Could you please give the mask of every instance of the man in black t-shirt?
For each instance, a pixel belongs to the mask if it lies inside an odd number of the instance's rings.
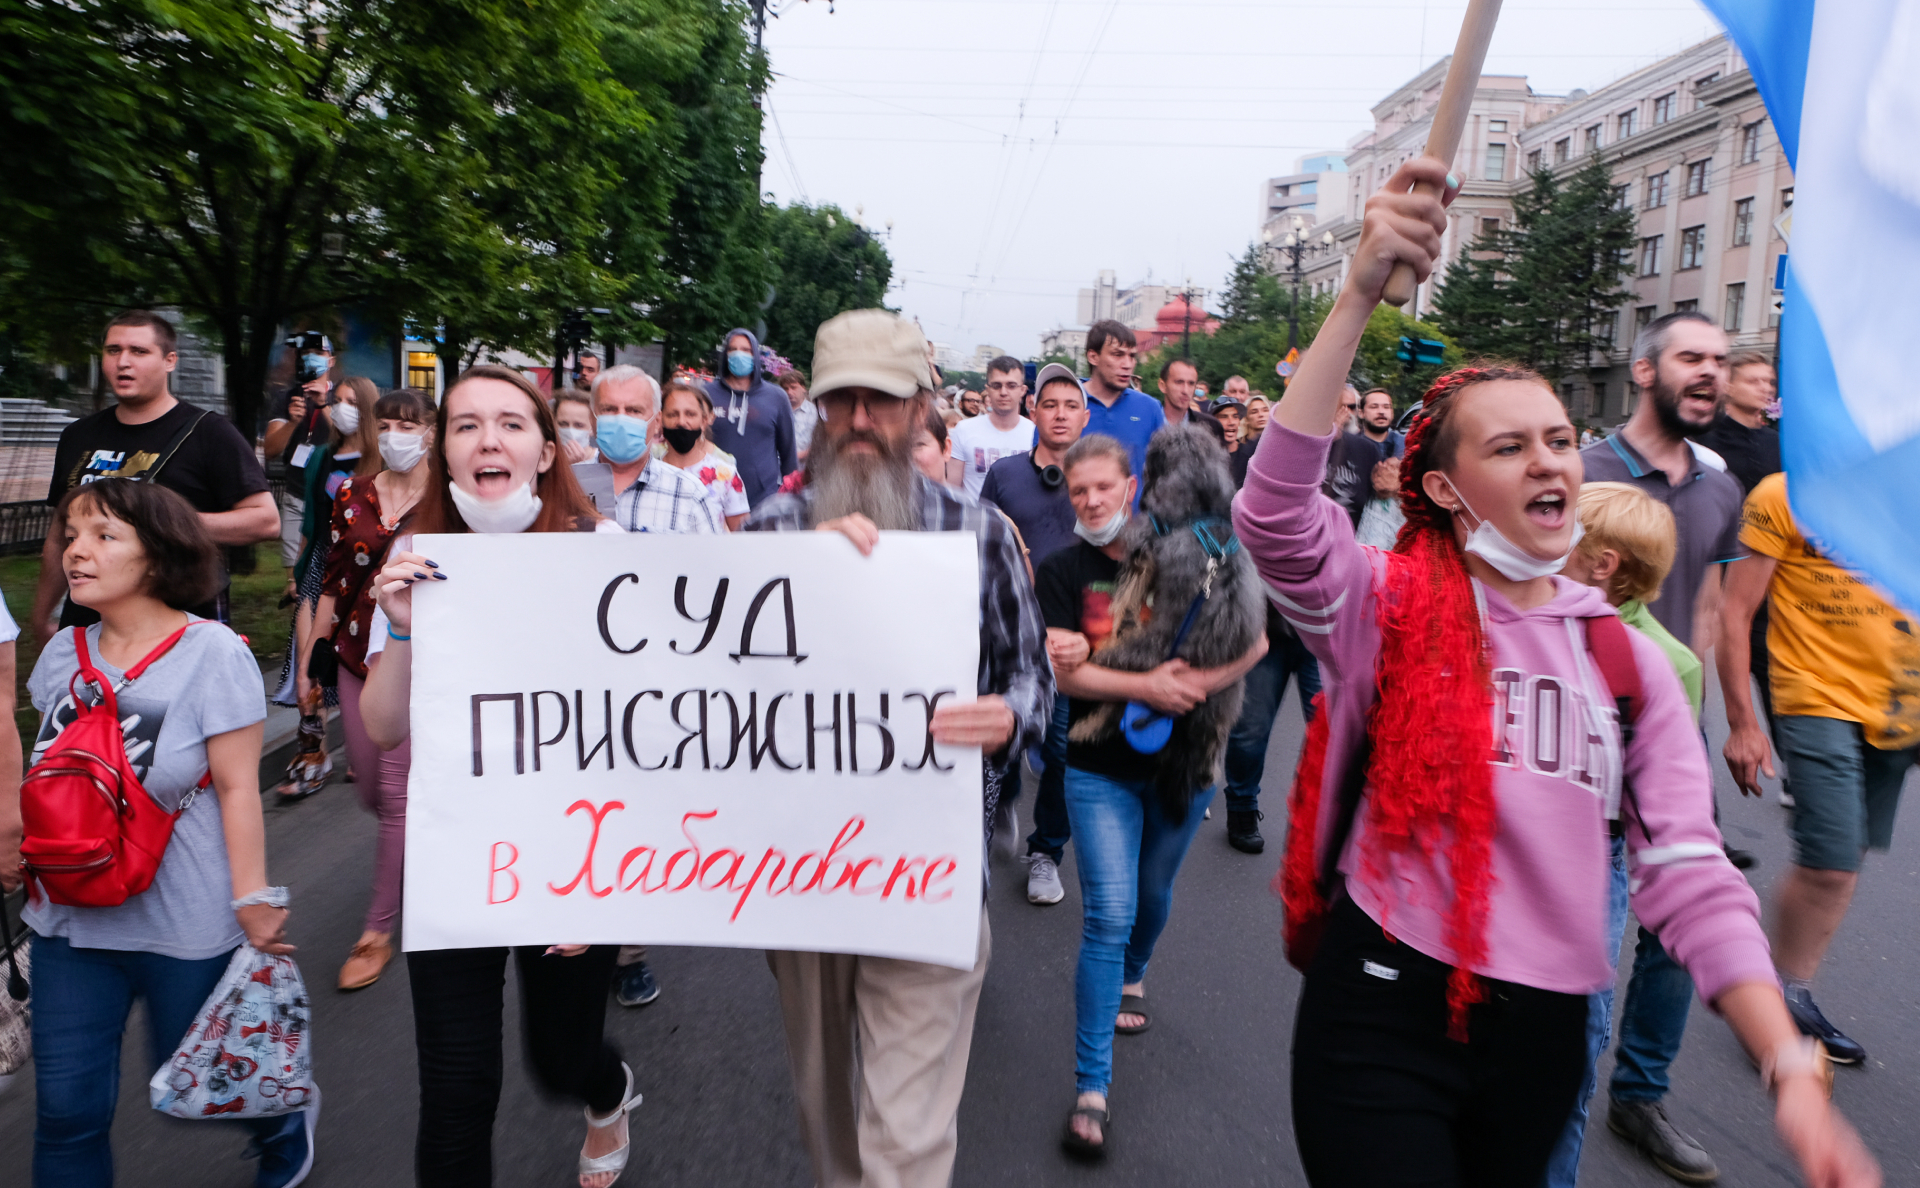
[[[1773,365],[1763,353],[1742,350],[1730,356],[1728,390],[1722,409],[1707,429],[1689,435],[1692,440],[1720,455],[1728,471],[1740,484],[1744,494],[1750,494],[1760,480],[1782,469],[1778,430],[1766,424],[1764,414],[1775,398],[1776,386]]]
[[[225,417],[177,401],[167,387],[177,361],[174,326],[155,313],[137,310],[123,313],[108,324],[101,367],[116,396],[116,405],[67,425],[60,436],[47,502],[57,505],[73,487],[102,478],[152,479],[182,495],[198,512],[215,544],[249,545],[277,537],[280,522],[263,472],[251,445]],[[63,572],[64,524],[55,515],[43,546],[43,567],[36,595],[33,621],[45,641],[61,627],[91,624],[98,615],[70,602],[55,625],[54,610],[67,591]],[[188,609],[205,617],[226,620],[224,585],[214,603]]]

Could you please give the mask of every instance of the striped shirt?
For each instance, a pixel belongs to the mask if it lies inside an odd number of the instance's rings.
[[[1002,516],[963,491],[932,483],[916,473],[914,477],[920,531],[970,531],[978,541],[980,578],[978,695],[998,694],[1014,716],[1014,731],[1000,753],[984,757],[986,768],[1002,765],[1042,741],[1053,710],[1054,681],[1045,646],[1046,630],[1030,578],[1011,530]],[[812,490],[804,487],[797,492],[772,495],[755,508],[743,528],[747,531],[799,531],[813,529]],[[986,804],[989,823],[994,805]]]
[[[717,519],[706,489],[696,478],[657,459],[650,459],[635,482],[617,495],[614,519],[626,532],[646,532],[700,534],[719,533],[724,529]]]

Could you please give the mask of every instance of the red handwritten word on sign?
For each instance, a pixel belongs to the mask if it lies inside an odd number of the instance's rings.
[[[680,829],[686,844],[664,856],[661,847],[643,844],[629,849],[620,859],[611,880],[603,884],[596,877],[602,826],[608,816],[627,808],[623,801],[613,800],[597,805],[582,799],[567,807],[566,816],[584,812],[591,822],[583,857],[570,882],[545,884],[549,893],[562,898],[583,891],[596,899],[620,892],[677,894],[688,890],[737,895],[728,920],[737,920],[756,889],[766,896],[815,894],[828,895],[844,890],[852,896],[878,896],[882,901],[939,903],[951,898],[952,888],[944,885],[959,867],[954,855],[882,855],[848,852],[866,824],[860,816],[849,817],[825,849],[806,850],[791,860],[779,846],[766,846],[743,883],[750,852],[727,847],[707,850],[694,832],[695,823],[717,820],[718,810],[684,813]],[[511,842],[497,842],[491,847],[488,877],[488,904],[508,903],[520,893],[520,878],[511,868],[520,856]],[[502,896],[503,877],[511,880]]]

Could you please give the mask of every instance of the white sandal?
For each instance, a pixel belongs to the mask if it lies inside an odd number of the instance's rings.
[[[597,1117],[590,1108],[582,1109],[590,1129],[603,1129],[611,1126],[641,1104],[642,1096],[634,1090],[634,1078],[630,1067],[623,1062],[622,1067],[627,1081],[622,1102],[604,1118]],[[579,1158],[579,1174],[583,1178],[612,1172],[617,1177],[627,1164],[631,1146],[630,1136],[628,1141],[609,1154],[591,1158],[583,1154]]]

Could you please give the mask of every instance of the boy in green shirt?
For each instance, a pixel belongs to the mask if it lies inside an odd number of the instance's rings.
[[[1586,532],[1561,573],[1566,578],[1603,590],[1622,621],[1644,634],[1660,647],[1680,678],[1696,724],[1701,716],[1704,692],[1703,667],[1697,655],[1662,626],[1647,608],[1657,596],[1675,557],[1676,530],[1671,511],[1633,486],[1608,481],[1582,484],[1576,512]]]

